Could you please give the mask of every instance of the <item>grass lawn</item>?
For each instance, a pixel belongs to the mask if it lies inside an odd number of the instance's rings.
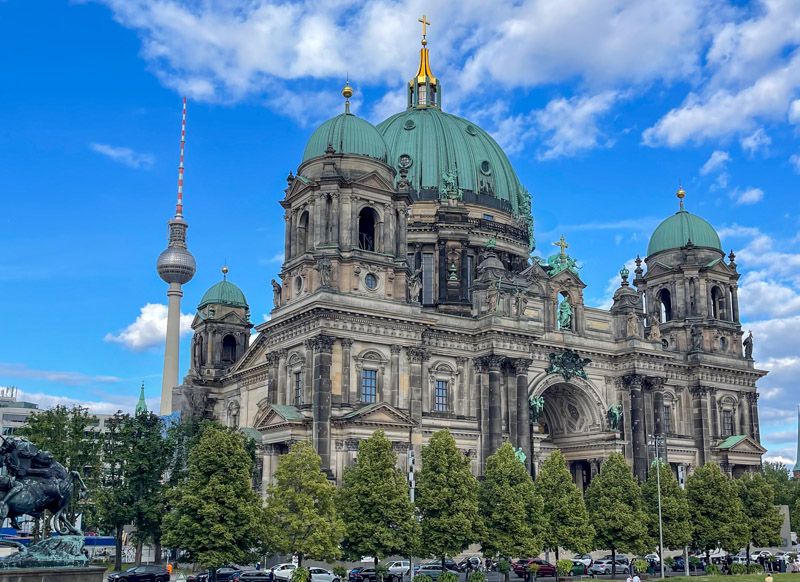
[[[664,578],[669,582],[763,582],[768,574],[744,574],[742,575],[728,576],[726,575],[710,576],[704,575],[687,577],[683,576],[679,576]],[[772,574],[773,578],[775,582],[800,582],[800,574],[794,573],[784,573],[782,574]],[[649,580],[654,580],[658,579],[658,575],[650,575]]]

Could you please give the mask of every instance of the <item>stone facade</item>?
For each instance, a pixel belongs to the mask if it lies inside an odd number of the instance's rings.
[[[610,311],[584,306],[582,282],[565,248],[547,260],[529,260],[529,234],[510,213],[484,203],[479,193],[472,200],[444,198],[397,185],[395,171],[380,160],[332,152],[304,163],[289,181],[282,204],[286,222],[285,255],[270,321],[257,326],[258,339],[248,347],[246,309],[206,306],[194,320],[196,356],[183,385],[176,388],[176,408],[258,431],[265,487],[279,458],[295,440],[312,440],[329,475],[338,481],[356,453],[359,441],[381,428],[396,445],[399,465],[405,466],[407,449],[418,453],[433,432],[447,427],[479,475],[486,458],[505,440],[524,450],[532,474],[550,451],[560,449],[569,460],[576,483],[586,486],[610,452],[622,452],[642,479],[654,454],[647,440],[653,435],[665,437],[667,459],[681,479],[692,467],[714,460],[734,474],[758,468],[764,448],[760,448],[756,382],[763,375],[744,354],[736,291],[737,267],[717,250],[686,245],[637,262],[632,287],[625,272]],[[235,361],[223,361],[216,337],[236,337]],[[544,409],[533,422],[528,400],[542,396]],[[623,419],[615,428],[609,419],[609,408],[620,405]],[[722,446],[734,435],[744,435],[733,447]]]

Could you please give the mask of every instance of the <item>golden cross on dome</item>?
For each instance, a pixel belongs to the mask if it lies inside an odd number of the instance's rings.
[[[563,256],[567,255],[566,254],[565,249],[569,247],[569,244],[565,242],[565,238],[562,234],[558,242],[553,243],[554,246],[556,246],[560,247],[560,254]]]
[[[423,44],[426,44],[426,34],[427,28],[431,23],[427,20],[426,15],[423,14],[421,18],[417,19],[422,25],[422,30]]]

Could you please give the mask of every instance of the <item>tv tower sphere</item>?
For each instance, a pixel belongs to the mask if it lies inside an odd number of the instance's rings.
[[[196,269],[195,259],[186,247],[186,230],[189,226],[178,216],[169,221],[169,228],[170,234],[168,247],[159,255],[157,262],[157,271],[161,279],[170,284],[175,283],[182,285],[190,281],[195,273]]]

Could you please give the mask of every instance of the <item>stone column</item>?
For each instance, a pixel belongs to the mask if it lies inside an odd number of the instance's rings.
[[[732,284],[730,289],[731,291],[730,296],[731,294],[732,310],[732,319],[734,323],[739,323],[739,314],[738,291],[738,284]]]
[[[287,249],[286,256],[287,260],[292,258],[298,254],[298,242],[297,238],[298,234],[298,218],[299,214],[296,210],[292,210],[290,216],[290,222],[287,224],[290,231],[288,235],[292,239],[288,248],[292,249],[290,254]]]
[[[331,401],[331,377],[332,347],[335,337],[320,335],[305,342],[309,352],[313,353],[313,395],[312,406],[313,422],[312,431],[314,446],[322,461],[322,471],[332,476],[331,466],[330,443]]]
[[[643,405],[643,396],[642,391],[644,378],[641,375],[631,374],[624,377],[624,381],[630,392],[631,404],[631,423],[633,450],[633,471],[635,476],[642,482],[646,479],[648,462],[647,461],[647,449],[644,412]]]
[[[397,257],[404,260],[408,251],[407,236],[407,217],[405,204],[399,208],[398,219],[398,233],[397,237],[398,241]],[[414,265],[410,265],[413,271]]]
[[[663,420],[664,400],[663,384],[658,387],[654,386],[653,393],[654,428],[654,435],[662,436],[665,432],[665,429]]]
[[[514,360],[514,365],[516,377],[516,395],[517,407],[516,411],[517,421],[517,446],[521,447],[526,456],[525,466],[530,475],[532,454],[531,447],[531,428],[528,401],[528,370],[532,362],[530,359],[525,359],[521,358]]]
[[[757,404],[759,396],[758,392],[748,393],[748,397],[751,427],[751,432],[752,438],[758,442],[760,442],[760,427]]]
[[[466,242],[462,242],[460,259],[461,261],[461,267],[460,271],[461,275],[460,288],[460,300],[466,303],[469,299],[469,290],[468,285],[469,281],[468,260],[468,248]]]
[[[390,204],[384,204],[384,236],[383,253],[393,255],[395,254],[394,235],[395,230],[394,219],[394,207]]]
[[[704,464],[710,460],[710,424],[708,416],[708,403],[707,388],[701,386],[697,386],[691,389],[695,441],[700,453],[699,464]]]
[[[284,349],[282,350],[278,350],[278,364],[277,395],[277,404],[287,404],[287,386],[286,388],[287,378],[286,361],[288,350]]]
[[[284,256],[285,260],[291,259],[293,250],[292,242],[294,227],[293,229],[292,217],[292,213],[290,210],[286,210],[284,215],[285,225],[285,243]]]
[[[488,358],[489,391],[488,395],[489,449],[489,455],[493,454],[498,450],[502,443],[502,416],[501,401],[502,379],[502,365],[505,359],[501,356],[492,354]]]
[[[446,301],[447,297],[447,272],[448,267],[447,262],[446,244],[445,241],[439,241],[438,244],[439,255],[438,268],[438,292],[439,302],[442,303]]]
[[[341,243],[339,227],[341,207],[340,197],[338,192],[331,193],[332,199],[332,216],[328,217],[331,222],[331,227],[330,229],[331,235],[329,243],[334,244],[340,248],[341,248]]]
[[[412,445],[418,466],[421,461],[422,431],[422,385],[424,380],[423,375],[423,362],[427,361],[429,355],[426,349],[420,346],[415,346],[406,348],[406,355],[408,359],[410,370],[409,378],[410,392],[410,403],[409,412],[412,419],[415,423],[412,433]]]
[[[349,232],[350,230],[351,249],[359,249],[358,230],[358,198],[354,195],[350,195],[351,217]]]
[[[468,391],[466,358],[462,357],[456,357],[457,371],[457,397],[454,409],[455,414],[464,416],[468,415]]]
[[[273,404],[277,404],[277,397],[278,393],[277,380],[278,372],[277,368],[279,361],[278,352],[267,353],[265,359],[268,367],[267,374],[267,381],[268,385],[267,396],[269,403]]]
[[[594,478],[598,474],[600,470],[600,459],[593,458],[589,460],[590,466],[590,480]]]
[[[389,402],[394,406],[399,406],[399,390],[400,368],[399,358],[402,347],[393,343],[390,347],[391,356],[390,363],[390,379]]]
[[[717,397],[717,388],[709,388],[710,400],[710,404],[712,413],[711,415],[712,427],[711,436],[720,437],[721,433],[720,418],[720,412]]]
[[[353,340],[349,338],[343,338],[340,340],[342,348],[342,365],[341,378],[342,402],[346,404],[353,402],[351,394],[351,373],[350,369],[351,365],[351,349],[353,344]]]
[[[481,446],[481,454],[480,473],[483,474],[486,460],[491,453],[489,451],[490,447],[489,428],[488,382],[485,377],[488,364],[488,358],[484,356],[473,360],[474,372],[474,404],[480,432]]]

